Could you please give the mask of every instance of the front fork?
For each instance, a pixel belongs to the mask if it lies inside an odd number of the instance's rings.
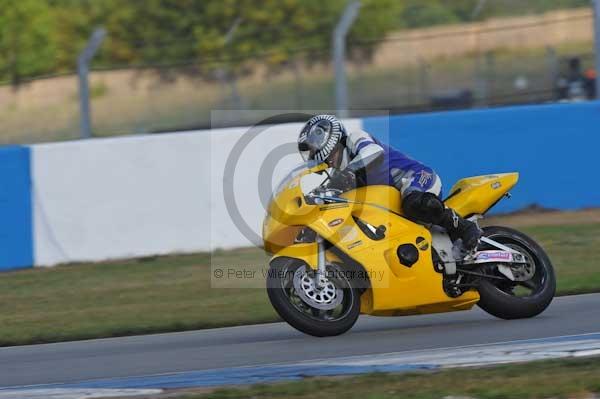
[[[318,288],[323,288],[325,284],[326,270],[325,244],[325,240],[319,235],[317,235],[316,240],[318,246],[317,269],[315,276],[315,286]]]

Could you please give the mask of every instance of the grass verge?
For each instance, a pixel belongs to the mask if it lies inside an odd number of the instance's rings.
[[[185,330],[270,322],[278,320],[263,288],[211,288],[211,262],[216,265],[239,264],[267,265],[267,257],[259,250],[254,248],[210,254],[160,257],[137,260],[106,263],[62,266],[50,269],[38,269],[0,274],[0,345],[4,346]],[[597,260],[600,256],[600,222],[568,225],[518,226],[539,241],[548,252],[556,268],[559,294],[600,292],[600,270],[597,266]],[[263,280],[258,276],[258,287],[263,287]],[[492,221],[502,225],[502,219]],[[550,216],[542,216],[546,223]]]
[[[172,398],[201,399],[275,398],[309,398],[313,399],[337,397],[341,398],[380,399],[391,398],[414,399],[439,399],[449,397],[459,398],[496,399],[518,398],[523,399],[564,398],[593,398],[593,392],[600,392],[600,358],[577,359],[546,361],[490,367],[477,369],[453,369],[434,372],[423,372],[403,374],[373,374],[343,378],[324,378],[306,379],[301,381],[268,385],[256,385],[245,388],[228,388],[200,394],[187,393],[180,396],[168,396]]]

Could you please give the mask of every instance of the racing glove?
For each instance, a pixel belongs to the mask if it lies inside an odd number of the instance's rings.
[[[342,191],[348,191],[356,188],[356,177],[355,173],[351,171],[346,169],[347,170],[339,170],[335,172],[332,175],[328,184],[328,188],[338,189]]]

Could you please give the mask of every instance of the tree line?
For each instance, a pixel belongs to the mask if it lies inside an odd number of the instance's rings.
[[[152,67],[158,69],[174,66],[191,66],[177,71],[210,76],[210,72],[225,66],[241,74],[259,60],[275,69],[299,57],[309,62],[321,62],[330,58],[331,32],[348,0],[0,0],[0,82],[9,82],[15,85],[34,77],[74,72],[78,54],[84,47],[92,31],[101,25],[109,32],[94,63],[94,68]],[[379,40],[392,30],[468,21],[496,15],[506,15],[545,11],[552,8],[563,8],[589,5],[589,0],[488,0],[479,4],[482,0],[363,0],[360,14],[349,35],[350,57],[368,58],[373,52]]]

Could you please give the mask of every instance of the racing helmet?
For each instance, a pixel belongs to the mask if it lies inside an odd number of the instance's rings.
[[[341,121],[332,115],[316,115],[307,121],[300,133],[298,140],[298,149],[304,161],[315,160],[325,162],[331,156],[337,145],[345,140],[346,135],[346,131]]]

